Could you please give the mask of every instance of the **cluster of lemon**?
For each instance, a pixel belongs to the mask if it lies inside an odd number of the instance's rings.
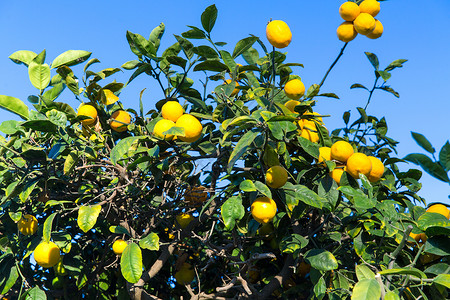
[[[344,171],[350,174],[353,178],[358,179],[360,174],[364,174],[370,182],[376,182],[381,178],[384,173],[385,168],[381,160],[373,156],[368,156],[363,153],[355,152],[351,144],[345,141],[337,141],[330,147],[319,147],[319,153],[320,151],[318,162],[324,164],[324,160],[334,160],[337,164],[335,168],[330,172],[330,176],[339,184]]]
[[[200,121],[194,116],[190,114],[184,113],[183,107],[176,101],[168,101],[161,107],[161,114],[163,118],[156,123],[153,130],[153,134],[158,137],[167,141],[179,138],[182,141],[191,143],[196,141],[200,138],[202,133],[203,127]],[[165,134],[165,132],[172,128],[173,126],[183,128],[185,135],[183,136],[176,136],[169,134]]]
[[[376,39],[382,36],[383,30],[383,26],[381,22],[374,18],[380,11],[380,3],[376,0],[364,0],[358,5],[354,2],[349,1],[342,4],[339,9],[339,14],[345,21],[337,28],[337,35],[339,39],[344,42],[350,42],[356,37],[358,33],[366,36],[371,39]]]

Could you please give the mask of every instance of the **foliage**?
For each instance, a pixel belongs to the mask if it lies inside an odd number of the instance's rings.
[[[128,31],[126,37],[135,59],[115,68],[93,71],[92,67],[99,61],[86,51],[69,50],[46,65],[46,52],[19,51],[9,56],[13,61],[26,67],[37,93],[27,98],[34,108],[30,111],[23,101],[9,96],[0,96],[0,106],[21,117],[23,121],[8,120],[1,124],[0,159],[0,293],[23,299],[94,299],[168,299],[191,296],[201,298],[224,297],[302,299],[396,299],[421,296],[425,299],[446,299],[450,285],[449,264],[449,221],[426,212],[421,206],[425,201],[417,195],[421,171],[414,168],[402,173],[396,165],[406,160],[421,163],[417,155],[401,159],[396,157],[396,141],[388,136],[387,120],[366,114],[375,91],[384,91],[399,96],[387,83],[394,69],[402,67],[406,60],[395,60],[382,70],[376,54],[366,53],[374,69],[375,80],[371,89],[357,82],[350,87],[368,90],[366,108],[358,107],[356,116],[347,111],[343,114],[344,127],[328,131],[315,115],[303,116],[323,97],[340,98],[335,94],[321,90],[329,71],[320,83],[310,86],[293,114],[284,105],[288,100],[283,90],[284,83],[298,77],[299,63],[289,62],[285,53],[268,49],[260,38],[253,36],[243,38],[234,47],[212,40],[211,33],[219,14],[213,4],[201,14],[202,29],[191,25],[187,31],[175,36],[176,42],[165,50],[158,49],[166,27],[162,23],[151,32],[149,39]],[[348,140],[358,152],[380,157],[386,168],[382,181],[371,183],[363,176],[356,180],[344,173],[339,187],[328,174],[337,165],[334,161],[318,164],[319,146],[331,146],[337,140]],[[152,135],[153,127],[160,118],[160,108],[167,100],[178,100],[190,114],[202,120],[202,137],[194,143],[164,140]],[[141,98],[138,112],[126,107],[120,99],[120,92],[138,76],[149,76],[161,85],[164,98],[146,113]],[[62,265],[68,273],[62,278],[62,287],[51,284],[57,275],[53,269],[36,266],[31,254],[41,240],[51,240],[62,250]],[[260,196],[273,197],[279,209],[268,230],[252,219],[249,209],[253,201]],[[81,119],[72,107],[57,100],[66,87],[78,101],[93,105],[99,114],[93,127],[81,127]],[[282,188],[272,189],[265,184],[265,173],[275,160],[289,172],[288,182]],[[39,230],[30,237],[19,234],[16,223],[23,214],[32,214],[39,220]],[[119,109],[128,111],[135,119],[122,133],[110,128],[111,115]],[[319,141],[314,143],[300,136],[296,121],[306,118],[316,124]],[[184,200],[185,190],[202,185],[209,196],[200,208],[195,202]],[[175,282],[174,275],[187,262],[196,272],[193,282],[183,286]],[[122,69],[133,71],[127,83],[120,83],[109,79]],[[191,213],[195,218],[183,230],[175,220],[180,213]],[[120,256],[115,255],[110,246],[120,237],[129,243]],[[420,245],[409,237],[410,231],[427,234],[428,240]],[[446,145],[438,165],[448,172],[448,149]],[[84,63],[83,73],[79,78],[70,67]],[[182,135],[180,128],[172,127],[170,134]],[[431,149],[421,138],[417,139],[424,148]],[[203,78],[196,85],[193,76]],[[343,53],[346,43],[329,72]],[[246,65],[235,62],[242,57]],[[228,76],[233,81],[228,84],[224,81]]]

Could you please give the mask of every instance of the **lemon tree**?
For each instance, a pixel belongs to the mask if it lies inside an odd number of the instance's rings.
[[[296,28],[279,19],[265,24],[267,37],[243,36],[234,46],[213,38],[212,32],[219,16],[215,5],[208,6],[199,19],[199,24],[173,36],[170,46],[160,50],[162,38],[170,41],[163,23],[150,32],[135,33],[128,31],[125,37],[134,58],[118,67],[105,68],[86,50],[69,50],[53,58],[47,57],[45,50],[39,53],[23,49],[10,55],[10,59],[25,69],[36,92],[25,101],[12,96],[0,95],[0,106],[21,119],[2,121],[0,141],[0,295],[19,299],[215,299],[237,298],[263,299],[447,299],[450,285],[450,224],[448,207],[419,197],[421,170],[398,168],[412,162],[442,181],[449,182],[450,150],[447,142],[437,157],[434,149],[424,136],[414,133],[413,137],[432,157],[415,153],[402,158],[396,156],[397,141],[389,136],[387,119],[369,113],[378,92],[400,97],[389,81],[395,70],[404,66],[406,59],[397,59],[383,67],[376,54],[365,52],[374,75],[373,83],[355,83],[349,87],[367,92],[363,107],[351,108],[342,115],[342,128],[327,128],[327,118],[332,112],[315,112],[315,105],[324,98],[337,99],[341,96],[327,90],[325,82],[332,77],[334,68],[358,32],[372,38],[381,36],[376,17],[382,7],[374,0],[345,4],[338,12],[346,21],[336,34],[344,43],[337,57],[323,77],[302,81],[302,64],[293,60],[283,49],[301,35]],[[121,92],[145,75],[162,89],[151,93],[153,101],[141,101],[145,88],[137,99],[123,99]],[[118,71],[129,74],[128,82],[118,82],[114,76]],[[63,101],[69,96],[81,103],[76,109]],[[309,87],[302,82],[317,82]]]

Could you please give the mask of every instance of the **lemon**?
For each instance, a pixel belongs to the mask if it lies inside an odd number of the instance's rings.
[[[450,218],[450,211],[445,205],[441,204],[433,204],[435,205],[431,205],[426,211],[427,212],[431,212],[440,214],[444,216],[448,219]]]
[[[194,218],[191,214],[187,213],[182,213],[176,216],[176,220],[182,229],[186,228]]]
[[[294,108],[302,102],[295,100],[290,100],[286,102],[285,105],[292,113],[296,113],[294,109]]]
[[[60,249],[55,243],[42,241],[35,249],[33,253],[35,261],[37,262],[37,264],[45,268],[49,268],[52,267],[58,263],[60,259]]]
[[[195,276],[195,272],[194,270],[190,264],[185,262],[180,269],[176,272],[174,276],[178,284],[183,285],[190,284],[188,283],[192,282]]]
[[[38,227],[38,222],[35,216],[28,214],[22,216],[22,217],[17,224],[19,232],[25,235],[32,235],[37,231]]]
[[[337,32],[338,39],[346,43],[351,41],[356,37],[358,33],[355,28],[352,22],[346,21],[345,21],[339,25],[336,32]]]
[[[375,27],[373,31],[367,34],[366,33],[366,37],[370,38],[371,39],[376,39],[382,36],[384,28],[382,24],[379,20],[375,20],[376,22],[376,23]]]
[[[373,16],[367,13],[361,13],[353,22],[356,31],[361,34],[366,35],[370,33],[375,29],[376,23],[376,22]]]
[[[370,159],[363,153],[353,153],[348,159],[346,163],[346,170],[353,178],[357,179],[359,178],[359,174],[363,174],[366,176],[368,176],[372,168],[372,164]]]
[[[368,156],[369,160],[370,159],[372,166],[372,168],[370,172],[367,176],[370,182],[375,182],[379,180],[382,176],[384,173],[385,168],[383,163],[377,158],[373,156]]]
[[[278,20],[274,20],[269,23],[266,28],[266,35],[268,40],[271,45],[277,48],[283,48],[287,47],[290,43],[292,39],[292,34],[289,27],[284,21]]]
[[[172,120],[164,119],[160,119],[155,125],[153,130],[153,134],[158,137],[165,140],[171,140],[173,139],[173,135],[168,134],[164,135],[164,131],[165,132],[176,125],[175,124]]]
[[[332,170],[329,174],[335,182],[339,185],[340,183],[341,178],[344,172],[344,170],[343,166],[339,167],[337,166],[336,168]]]
[[[318,163],[322,163],[323,164],[321,165],[325,165],[325,163],[323,163],[325,160],[331,160],[331,148],[329,147],[320,147],[319,150],[319,154]]]
[[[89,117],[90,118],[81,120],[81,123],[86,126],[87,126],[91,125],[95,123],[97,118],[97,111],[94,106],[87,104],[82,104],[79,108],[77,114],[77,116]]]
[[[168,101],[162,106],[161,111],[162,117],[175,123],[178,119],[180,117],[184,114],[184,110],[182,106],[176,101]]]
[[[271,221],[275,215],[277,210],[277,206],[274,200],[267,197],[259,197],[252,203],[251,208],[251,213],[253,218],[258,222],[262,224],[267,223]]]
[[[380,9],[380,4],[378,1],[374,0],[364,0],[359,4],[359,8],[361,13],[367,13],[374,17],[379,13]]]
[[[266,184],[270,187],[274,189],[276,189],[282,187],[286,183],[288,179],[288,175],[286,169],[281,166],[277,165],[273,166],[267,170],[265,177],[266,177]]]
[[[131,115],[127,112],[123,110],[117,110],[111,115],[112,120],[110,124],[111,129],[117,132],[123,132],[127,130],[127,125],[131,123]]]
[[[331,159],[332,159],[345,163],[350,156],[354,153],[353,146],[352,148],[351,144],[345,141],[336,141],[331,147]]]
[[[128,243],[125,241],[121,239],[119,239],[114,242],[112,247],[113,251],[116,255],[121,255],[126,247],[127,247]]]
[[[355,2],[351,2],[347,1],[349,2],[345,2],[340,6],[339,11],[340,16],[346,21],[350,21],[350,22],[356,19],[356,18],[360,13],[360,8]]]
[[[201,136],[203,128],[201,123],[200,122],[196,117],[189,114],[183,114],[177,121],[175,126],[184,128],[185,136],[179,136],[178,138],[183,141],[191,143],[197,141]]]
[[[291,99],[296,100],[300,99],[304,94],[305,92],[305,87],[301,80],[297,79],[292,79],[285,84],[284,90],[287,97]]]

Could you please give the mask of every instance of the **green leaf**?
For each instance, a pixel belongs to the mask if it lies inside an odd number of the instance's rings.
[[[132,144],[139,140],[139,139],[144,138],[141,136],[131,136],[123,139],[118,142],[111,151],[111,156],[110,154],[111,161],[114,165],[121,159],[122,159],[124,154],[128,153],[128,152]]]
[[[144,238],[139,241],[139,245],[142,249],[146,249],[154,251],[158,251],[159,249],[159,236],[155,233],[152,232]]]
[[[55,217],[57,213],[52,213],[45,221],[43,227],[43,239],[45,242],[49,242],[51,239],[52,224]]]
[[[259,181],[255,181],[254,184],[257,190],[264,195],[272,199],[272,194],[269,188],[263,183]]]
[[[233,229],[235,225],[235,223],[243,218],[245,214],[245,210],[243,205],[242,204],[242,199],[238,196],[233,196],[226,200],[224,204],[221,207],[221,215],[224,222],[225,227],[229,230]]]
[[[417,221],[417,226],[423,231],[427,231],[427,233],[431,233],[434,235],[441,234],[450,235],[450,221],[444,216],[440,214],[436,213],[425,212],[425,213],[421,215]]]
[[[121,226],[110,226],[109,228],[110,232],[118,234],[126,234],[130,236],[130,235],[127,229]]]
[[[74,169],[79,159],[79,154],[77,150],[72,150],[67,156],[65,160],[64,166],[63,171],[64,169],[64,174],[67,175],[71,173]]]
[[[255,48],[251,47],[241,54],[243,55],[242,56],[246,62],[250,65],[256,65],[258,60],[259,60],[259,54],[257,50]]]
[[[446,256],[450,255],[450,237],[446,235],[439,235],[431,237],[428,238],[426,243],[425,244],[424,252],[433,254],[441,256]]]
[[[46,115],[49,120],[54,124],[61,127],[65,128],[67,124],[67,118],[66,114],[62,112],[55,109],[51,109],[51,110],[46,112]]]
[[[312,98],[318,94],[320,90],[320,86],[317,84],[312,84],[308,89],[305,95],[305,98]]]
[[[398,92],[397,92],[392,88],[388,86],[383,86],[379,88],[379,89],[383,90],[392,94],[396,97],[399,98],[400,96]]]
[[[45,292],[42,290],[37,286],[34,287],[26,292],[26,296],[25,300],[46,300],[47,298]]]
[[[57,84],[54,87],[49,90],[48,90],[41,96],[44,98],[48,101],[52,101],[54,100],[61,94],[65,87],[65,86],[62,82]]]
[[[121,256],[120,262],[121,270],[122,274],[127,281],[131,283],[135,283],[138,282],[142,274],[142,270],[143,266],[142,261],[142,252],[138,245],[134,243],[130,243],[124,250]]]
[[[403,63],[407,62],[407,60],[405,59],[399,59],[397,60],[396,60],[389,64],[385,69],[385,71],[390,71],[396,68],[400,68],[403,67]]]
[[[140,63],[138,60],[131,60],[133,61],[129,61],[125,63],[120,67],[123,68],[127,70],[131,70],[137,67]]]
[[[428,152],[432,154],[434,154],[436,151],[432,145],[427,138],[423,135],[419,133],[413,132],[411,132],[411,135],[418,145]]]
[[[194,54],[193,49],[194,47],[192,43],[186,39],[180,36],[174,35],[177,40],[183,51],[183,52],[189,60],[193,57]]]
[[[298,234],[292,234],[283,238],[283,239],[280,243],[280,248],[283,253],[294,253],[302,249],[308,245],[309,241],[308,239]]]
[[[212,48],[208,46],[202,45],[193,48],[193,52],[198,55],[208,59],[218,59],[219,57],[216,51]]]
[[[213,71],[218,72],[227,71],[228,69],[227,65],[223,64],[223,63],[216,59],[208,59],[195,65],[194,70],[195,71]]]
[[[385,295],[385,296],[384,300],[401,300],[400,296],[396,292],[392,291],[388,291]]]
[[[282,188],[285,192],[285,193],[290,195],[292,197],[310,206],[321,209],[323,206],[323,199],[317,195],[314,191],[311,190],[307,187],[303,185],[292,185],[291,183],[287,182]]]
[[[388,269],[380,271],[379,270],[379,274],[384,275],[390,275],[399,274],[410,275],[414,276],[418,278],[425,279],[427,278],[426,274],[419,270],[420,269],[412,268],[396,268],[394,269]]]
[[[251,36],[253,37],[249,37],[239,40],[241,41],[238,41],[234,49],[232,57],[235,58],[242,54],[251,48],[253,45],[258,39],[257,37]]]
[[[181,68],[185,69],[187,62],[187,60],[181,57],[177,56],[167,56],[166,59],[170,64],[176,65],[181,67]]]
[[[153,44],[157,52],[157,49],[158,51],[160,45],[160,41],[165,31],[165,24],[161,22],[158,26],[153,29],[149,37],[149,41]]]
[[[450,288],[450,274],[440,274],[433,279],[433,283],[435,283],[447,287],[445,288]]]
[[[12,263],[8,273],[6,272],[8,272],[7,268],[4,269],[4,273],[1,275],[8,279],[2,283],[0,281],[0,294],[5,294],[13,287],[17,280],[19,276],[19,274],[16,265]]]
[[[154,45],[142,36],[138,34],[133,33],[129,31],[127,31],[126,35],[128,40],[130,44],[130,47],[133,51],[133,48],[137,50],[138,52],[139,53],[145,56],[152,58],[156,57],[156,50]]]
[[[231,173],[231,171],[234,165],[239,158],[245,153],[247,149],[254,140],[260,133],[255,131],[249,131],[243,135],[238,142],[234,148],[232,152],[228,161],[227,169],[228,173]]]
[[[305,138],[302,137],[298,139],[300,145],[303,150],[313,157],[317,159],[319,156],[319,145],[316,143],[314,143]]]
[[[31,121],[26,121],[21,124],[22,127],[31,129],[42,132],[56,132],[58,127],[49,120],[29,120]]]
[[[8,121],[3,121],[0,125],[0,131],[6,134],[12,135],[18,131],[20,131],[20,125],[21,122],[14,120],[6,120]]]
[[[87,51],[81,50],[69,50],[65,52],[56,57],[53,61],[51,65],[52,68],[57,68],[63,65],[70,66],[76,65],[81,63],[85,61],[90,57],[92,53]]]
[[[0,108],[7,110],[19,116],[23,119],[26,120],[28,119],[29,111],[27,105],[19,99],[10,96],[0,95]]]
[[[353,84],[352,84],[350,88],[351,89],[357,88],[361,88],[367,90],[368,92],[368,88],[361,84],[357,83]]]
[[[336,259],[332,253],[328,251],[321,249],[311,249],[305,253],[305,259],[311,266],[311,267],[316,269],[320,271],[326,271],[333,270],[338,268],[338,263]]]
[[[447,173],[450,169],[450,143],[447,141],[441,149],[439,153],[439,162],[443,167]]]
[[[51,77],[50,68],[47,64],[39,64],[37,63],[33,60],[30,64],[28,68],[29,78],[33,86],[40,90],[44,89],[49,85]]]
[[[23,64],[26,66],[28,66],[33,60],[37,55],[37,54],[31,51],[25,50],[19,50],[21,51],[17,51],[10,55],[9,57],[14,63],[19,64]]]
[[[239,187],[240,189],[241,190],[245,192],[252,192],[257,190],[255,184],[254,186],[254,182],[248,179],[241,182]]]
[[[376,71],[377,74],[382,77],[382,79],[386,82],[391,76],[391,74],[389,72],[385,71]]]
[[[215,4],[212,5],[207,7],[201,16],[201,22],[204,29],[209,33],[210,33],[214,26],[217,18],[218,12],[217,8],[216,8]]]
[[[361,281],[363,279],[374,279],[375,277],[375,273],[374,273],[370,270],[368,266],[364,265],[357,265],[355,269],[358,280],[359,281]]]
[[[423,154],[415,153],[411,154],[409,154],[405,157],[403,159],[413,163],[422,167],[424,171],[425,171],[432,176],[442,181],[446,182],[450,182],[450,180],[447,173],[442,166],[438,163],[433,162],[429,157]]]
[[[180,34],[185,38],[190,39],[204,39],[206,36],[204,31],[198,28],[193,26],[188,26],[192,29]]]
[[[77,222],[78,225],[82,231],[86,232],[93,228],[95,225],[97,221],[97,219],[101,211],[101,205],[93,205],[91,206],[82,206],[79,208]]]
[[[364,279],[360,281],[359,280],[356,284],[354,288],[352,293],[351,300],[379,300],[381,296],[381,288],[379,284],[376,279]]]
[[[368,52],[365,52],[365,54],[374,68],[376,69],[374,70],[378,70],[379,66],[379,61],[376,55],[372,53]]]

